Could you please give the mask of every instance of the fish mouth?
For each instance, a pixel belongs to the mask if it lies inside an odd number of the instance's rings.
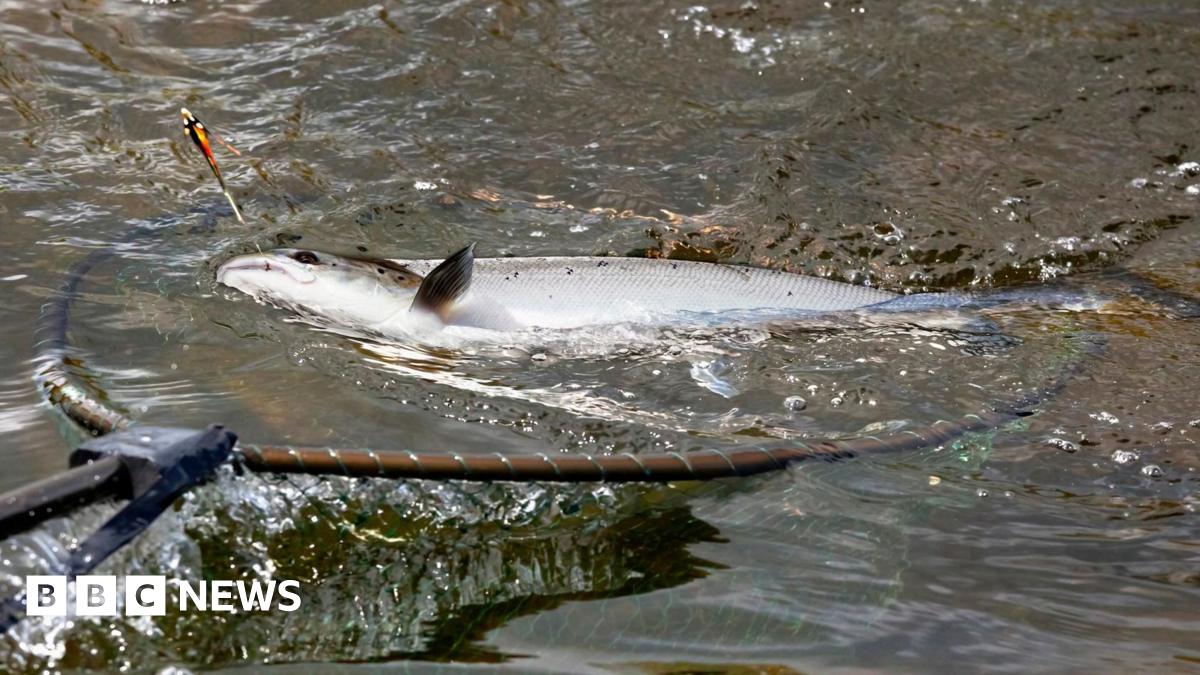
[[[253,271],[269,273],[274,272],[282,273],[292,281],[304,285],[313,284],[316,279],[316,275],[310,271],[293,269],[294,266],[277,260],[272,260],[264,258],[255,257],[249,260],[236,258],[225,263],[218,270],[216,276],[217,282],[227,285],[226,278],[230,273],[242,271]],[[303,271],[303,275],[298,273]]]

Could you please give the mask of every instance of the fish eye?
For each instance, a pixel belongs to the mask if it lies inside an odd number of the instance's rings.
[[[317,255],[309,251],[299,251],[292,254],[291,257],[298,262],[311,265],[319,264],[320,261]]]

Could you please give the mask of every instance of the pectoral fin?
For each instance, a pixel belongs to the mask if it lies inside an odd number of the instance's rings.
[[[473,250],[476,244],[472,243],[443,261],[425,277],[417,291],[412,307],[429,311],[446,321],[453,304],[466,293],[470,285],[474,263]]]

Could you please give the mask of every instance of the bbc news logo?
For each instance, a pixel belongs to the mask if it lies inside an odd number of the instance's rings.
[[[76,616],[118,616],[118,594],[124,597],[123,611],[126,616],[165,616],[170,601],[167,577],[157,575],[127,575],[119,589],[116,575],[79,575],[74,579],[74,603],[68,596],[69,585],[67,576],[30,575],[26,577],[26,613],[30,616],[66,616],[72,605]],[[299,582],[294,580],[269,581],[217,580],[193,583],[175,579],[174,605],[181,611],[243,612],[276,610],[290,612],[300,609]]]

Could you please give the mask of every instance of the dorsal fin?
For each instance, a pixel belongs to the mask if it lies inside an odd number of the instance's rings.
[[[423,279],[413,302],[413,308],[420,308],[434,313],[445,321],[452,304],[466,293],[470,285],[474,263],[473,250],[476,244],[472,243],[444,260]]]

